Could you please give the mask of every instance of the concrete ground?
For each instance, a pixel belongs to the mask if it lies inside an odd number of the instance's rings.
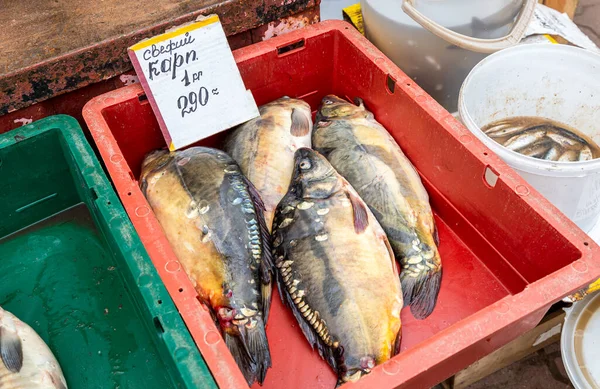
[[[559,343],[554,343],[522,360],[511,365],[503,369],[468,387],[468,389],[568,389],[573,388],[566,373],[561,357]]]

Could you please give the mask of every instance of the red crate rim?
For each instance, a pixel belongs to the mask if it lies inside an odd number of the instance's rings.
[[[379,374],[375,384],[393,387],[398,386],[416,375],[427,371],[459,352],[468,352],[469,347],[534,312],[539,312],[564,297],[564,290],[574,291],[600,277],[600,248],[590,238],[475,137],[455,118],[420,89],[421,93],[418,97],[428,113],[461,143],[469,142],[469,147],[480,155],[486,155],[487,163],[492,163],[504,182],[516,191],[523,199],[576,247],[582,254],[581,258],[569,265],[531,284],[520,293],[507,296],[489,306],[437,333],[415,347],[405,351],[374,370],[380,369],[386,374]],[[158,269],[171,295],[219,386],[223,388],[239,388],[247,385],[239,369],[232,368],[235,364],[220,337],[215,338],[215,327],[207,310],[199,308],[199,303],[191,304],[188,295],[179,293],[177,289],[184,275]],[[141,219],[151,211],[145,198],[132,199],[130,194],[135,185],[126,186],[123,182],[132,182],[129,169],[111,132],[104,130],[106,123],[101,112],[105,107],[135,98],[143,94],[143,89],[138,83],[99,96],[88,102],[83,109],[83,115],[96,143],[104,146],[98,149],[115,184],[116,189],[125,206]],[[351,39],[376,58],[374,63],[397,81],[412,82],[401,70],[353,28],[350,24],[340,21],[326,21],[234,51],[234,57],[238,63],[259,55],[276,51],[279,47],[326,33],[336,32]],[[414,96],[415,84],[409,88],[402,82],[395,86]],[[359,380],[368,388],[373,374],[369,374]],[[163,250],[165,241],[153,243]],[[140,221],[132,220],[135,225]]]

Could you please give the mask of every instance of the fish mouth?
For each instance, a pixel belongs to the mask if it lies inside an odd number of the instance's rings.
[[[355,369],[357,370],[352,370],[347,372],[341,377],[341,381],[345,383],[348,382],[357,382],[362,376],[362,375],[366,373],[359,369]]]
[[[316,126],[317,129],[326,128],[328,127],[334,122],[330,120],[325,120],[328,118],[323,118],[325,117],[318,119],[317,117]]]

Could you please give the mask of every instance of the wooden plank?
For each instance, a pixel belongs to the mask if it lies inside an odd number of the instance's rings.
[[[562,310],[547,316],[538,326],[506,345],[471,365],[458,373],[450,380],[450,384],[453,389],[463,389],[476,382],[505,367],[559,340],[565,314]]]
[[[549,7],[557,10],[562,13],[566,13],[573,20],[579,1],[580,0],[543,0],[543,4]]]

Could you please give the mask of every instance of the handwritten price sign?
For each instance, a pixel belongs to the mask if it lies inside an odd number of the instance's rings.
[[[259,116],[259,112],[251,93],[245,87],[217,15],[211,15],[196,22],[141,42],[129,48],[129,55],[161,128],[170,150],[175,150]]]

